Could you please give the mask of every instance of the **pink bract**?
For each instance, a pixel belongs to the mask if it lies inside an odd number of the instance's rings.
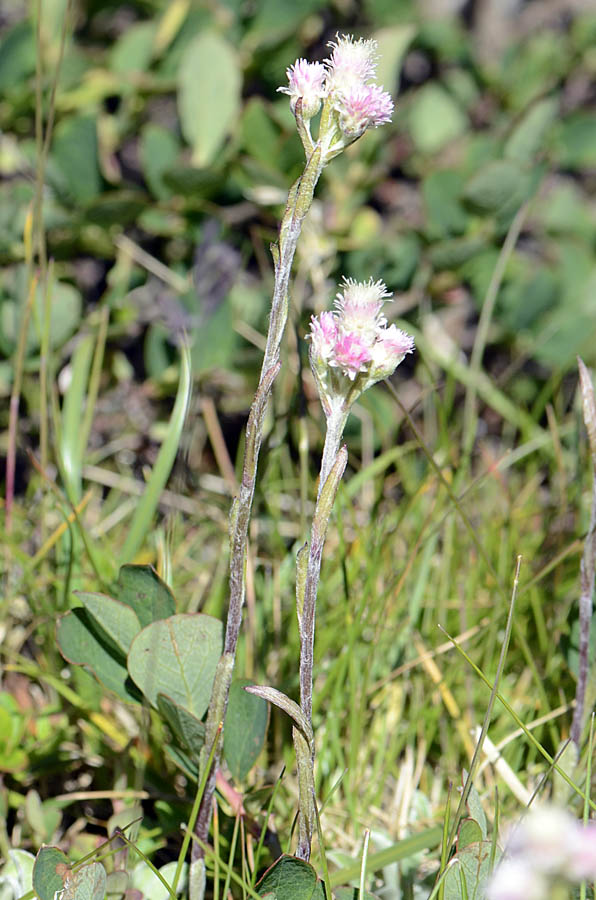
[[[344,87],[351,83],[365,83],[374,77],[376,72],[377,46],[376,41],[361,38],[357,41],[350,35],[337,35],[337,40],[328,44],[333,50],[331,57],[326,60],[333,85]]]
[[[291,108],[294,112],[298,98],[302,100],[303,112],[306,117],[310,117],[318,111],[321,101],[325,94],[325,80],[327,76],[327,69],[320,63],[309,63],[305,58],[300,58],[286,70],[288,81],[288,87],[279,87],[278,91],[289,95]]]
[[[380,87],[376,85],[357,84],[349,87],[338,94],[337,107],[340,118],[340,126],[343,132],[350,136],[361,135],[368,127],[375,127],[391,121],[394,105],[391,96]]]
[[[352,333],[347,333],[340,336],[336,342],[334,349],[334,359],[329,364],[338,366],[352,381],[359,372],[363,370],[372,357],[370,348],[359,335]]]

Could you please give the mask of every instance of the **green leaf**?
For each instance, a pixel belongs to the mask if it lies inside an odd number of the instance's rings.
[[[557,130],[556,151],[556,157],[560,167],[578,170],[596,166],[596,115],[592,112],[581,111],[571,115],[559,125]]]
[[[175,614],[176,610],[175,599],[170,589],[162,580],[151,565],[124,565],[120,569],[117,583],[114,587],[114,593],[117,599],[130,607],[135,612],[142,628],[154,621],[167,618]]]
[[[532,346],[532,355],[539,361],[562,370],[575,365],[575,359],[577,355],[593,358],[594,348],[594,297],[596,293],[596,274],[594,270],[585,278],[578,268],[575,287],[567,289],[558,306],[545,316],[544,326]]]
[[[416,34],[416,25],[408,23],[394,25],[377,30],[372,36],[377,42],[379,58],[377,70],[377,82],[382,85],[389,93],[394,94],[397,90],[400,71],[406,53]]]
[[[468,900],[483,900],[486,896],[486,888],[491,871],[490,867],[492,851],[492,845],[490,841],[484,841],[468,845],[458,852],[451,862],[444,881],[444,900],[462,900],[462,876],[464,881]]]
[[[520,273],[517,278],[504,286],[499,295],[498,307],[501,321],[513,332],[518,332],[524,330],[530,330],[535,334],[537,329],[545,314],[550,310],[554,308],[560,298],[560,286],[554,273],[545,267],[537,269],[533,268],[526,273]]]
[[[175,737],[184,748],[188,749],[193,759],[198,762],[200,752],[204,743],[205,733],[205,725],[195,716],[186,709],[173,701],[170,697],[160,692],[157,696],[157,705],[159,710]]]
[[[452,170],[440,170],[432,173],[423,180],[422,193],[426,217],[426,232],[430,238],[443,238],[455,234],[460,234],[465,231],[469,217],[461,201],[461,196],[465,182],[460,172]]]
[[[113,643],[119,652],[125,657],[129,651],[132,641],[141,628],[139,619],[133,610],[127,605],[104,594],[76,591],[75,593],[81,601],[87,611],[93,618],[99,627]]]
[[[163,182],[162,174],[174,165],[180,151],[179,142],[169,129],[153,123],[149,123],[141,130],[140,151],[140,157],[146,181],[154,195],[160,199],[167,197],[171,194],[171,189]]]
[[[65,877],[70,870],[69,860],[66,855],[56,847],[46,846],[38,851],[33,868],[32,882],[34,890],[39,900],[55,900],[55,893],[63,890]]]
[[[222,188],[223,178],[211,168],[199,168],[178,163],[172,167],[166,169],[162,176],[164,184],[174,192],[183,196],[192,195],[202,198],[208,198],[214,195]]]
[[[32,875],[35,858],[33,854],[27,851],[19,849],[9,849],[7,858],[0,872],[0,896],[6,899],[5,885],[9,888],[10,894],[7,896],[15,898],[21,897],[32,890]]]
[[[6,31],[0,46],[0,91],[4,91],[21,86],[24,80],[35,71],[36,53],[35,35],[30,22],[25,19]]]
[[[98,862],[93,862],[70,872],[65,883],[61,900],[104,900],[106,892],[106,872],[102,864]]]
[[[314,868],[308,863],[293,856],[283,855],[266,871],[263,877],[257,884],[257,890],[260,896],[271,896],[273,900],[324,900],[325,896],[322,882],[318,879]]]
[[[478,822],[473,819],[463,819],[459,827],[457,839],[457,846],[459,851],[471,844],[479,843],[483,838],[482,830]]]
[[[175,765],[179,767],[185,775],[194,781],[198,781],[198,763],[188,752],[184,751],[176,744],[171,743],[166,745],[166,752],[169,758],[173,761]]]
[[[559,104],[557,98],[545,98],[533,105],[514,129],[505,146],[504,155],[508,158],[523,164],[530,164],[544,144],[546,135],[557,114]]]
[[[80,322],[82,310],[82,298],[80,292],[71,284],[56,282],[51,285],[50,304],[50,321],[49,340],[51,349],[59,348],[67,341],[77,328]],[[2,333],[2,342],[5,352],[13,352],[20,326],[24,304],[17,300],[7,299],[2,303],[0,315],[0,329]],[[37,286],[32,313],[28,329],[26,349],[27,356],[38,352],[41,342],[41,324],[43,320],[44,292],[42,286]],[[15,287],[20,282],[19,277],[15,282]]]
[[[527,176],[516,163],[510,160],[495,160],[486,165],[467,182],[463,194],[463,199],[479,212],[491,214],[500,212],[503,207],[508,207],[513,204],[519,206],[526,197],[529,181]]]
[[[482,839],[486,839],[488,835],[488,829],[487,820],[483,805],[476,787],[472,783],[468,796],[466,805],[470,815],[480,827]]]
[[[59,178],[59,189],[77,203],[87,204],[96,197],[102,187],[98,164],[98,149],[95,117],[82,115],[63,119],[55,128],[52,150],[52,156]]]
[[[231,685],[225,721],[224,738],[224,756],[232,774],[238,781],[242,781],[255,762],[263,746],[267,727],[268,715],[268,706],[264,700],[245,691],[244,686],[251,683],[248,679],[237,679]]]
[[[236,332],[233,326],[233,312],[228,296],[219,303],[216,310],[207,317],[203,325],[192,333],[192,348],[191,353],[193,372],[198,374],[218,368],[226,369],[233,368],[234,352],[238,342]]]
[[[112,71],[121,75],[127,75],[134,72],[142,72],[146,71],[151,62],[157,25],[156,21],[152,20],[137,23],[130,26],[122,32],[111,51],[109,64]]]
[[[438,242],[431,247],[429,251],[429,257],[433,265],[437,269],[451,269],[456,268],[466,262],[485,248],[486,244],[484,239],[477,237],[454,238]]]
[[[239,117],[241,106],[241,72],[238,58],[234,48],[217,33],[212,31],[204,31],[190,43],[183,56],[178,77],[178,104],[183,134],[193,149],[193,163],[203,167],[213,161]]]
[[[90,204],[86,212],[86,217],[89,222],[104,227],[115,225],[120,226],[135,222],[140,213],[144,210],[149,199],[145,193],[138,190],[124,189],[104,193]]]
[[[409,112],[410,133],[416,148],[424,153],[432,154],[437,152],[450,142],[463,134],[467,126],[467,117],[457,102],[438,84],[433,83],[424,86],[417,92]]]
[[[132,895],[137,896],[139,892],[141,896],[147,900],[171,900],[171,895],[163,883],[145,861],[141,861],[133,868],[131,881]],[[159,871],[167,885],[172,884],[177,868],[176,860],[164,864]],[[188,879],[188,865],[185,861],[182,868],[182,872],[178,887],[178,893],[185,893]]]
[[[310,14],[321,8],[326,4],[326,0],[302,0],[298,3],[293,0],[260,0],[250,21],[250,27],[245,36],[246,46],[255,47],[268,47],[276,44],[286,37],[294,35],[300,24],[306,20]]]
[[[91,671],[102,684],[127,702],[138,703],[142,701],[142,697],[129,677],[124,659],[108,644],[104,636],[98,631],[96,623],[84,608],[78,608],[61,616],[57,621],[56,636],[60,651],[66,660],[74,665],[82,666]]]
[[[267,167],[274,166],[280,151],[280,133],[272,119],[270,111],[262,98],[254,96],[250,98],[244,107],[241,124],[242,145],[251,158],[260,161]]]
[[[215,671],[222,649],[222,623],[217,619],[201,614],[181,614],[152,623],[142,630],[133,641],[128,657],[128,668],[132,678],[152,705],[156,708],[158,694],[163,693],[200,719],[208,708]]]

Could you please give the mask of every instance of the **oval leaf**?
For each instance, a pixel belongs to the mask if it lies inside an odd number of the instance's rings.
[[[114,643],[121,654],[125,657],[135,636],[141,629],[140,621],[133,609],[121,602],[101,593],[96,593],[77,591],[75,593],[81,601],[87,611],[99,626]]]
[[[72,871],[68,874],[64,884],[64,891],[60,900],[104,900],[106,892],[106,871],[100,862],[95,862]]]
[[[477,899],[486,897],[486,888],[492,869],[492,864],[498,860],[498,850],[495,859],[493,859],[493,848],[490,841],[482,841],[465,847],[452,859],[444,881],[445,890],[444,894],[445,900],[460,900],[465,896]]]
[[[186,709],[175,702],[165,694],[159,693],[157,699],[157,707],[170,728],[177,741],[191,753],[192,757],[198,761],[200,752],[204,743],[205,735],[205,725],[195,716]]]
[[[60,651],[67,661],[75,665],[83,666],[92,672],[102,684],[127,702],[138,703],[142,701],[142,697],[128,675],[124,659],[117,654],[98,630],[95,622],[85,609],[78,608],[59,617],[56,629],[56,637]]]
[[[34,890],[39,900],[54,900],[55,892],[63,890],[66,875],[70,870],[70,865],[67,856],[56,847],[48,846],[41,848],[37,854],[33,868],[32,882]]]
[[[517,164],[508,160],[496,160],[487,164],[468,181],[463,194],[465,200],[476,210],[487,213],[495,213],[513,198],[520,197],[520,203],[527,180]]]
[[[273,897],[277,900],[324,900],[325,895],[322,882],[318,880],[315,870],[310,864],[293,856],[283,855],[267,870],[257,886],[258,893],[262,896],[268,895]]]
[[[172,616],[176,611],[175,599],[170,589],[162,580],[151,565],[124,565],[120,569],[114,592],[118,600],[132,608],[139,620],[141,627],[144,627],[152,622]]]
[[[132,678],[152,705],[157,708],[157,695],[162,692],[200,719],[206,710],[209,703],[215,671],[222,649],[222,623],[217,619],[201,614],[180,614],[152,623],[142,630],[133,641],[128,657],[128,669]]]
[[[242,780],[256,761],[263,746],[267,727],[268,711],[267,703],[259,697],[246,692],[243,687],[251,682],[244,679],[236,679],[231,686],[225,721],[224,738],[224,756],[232,774],[238,780]]]
[[[203,32],[189,44],[182,59],[178,79],[178,104],[183,134],[193,149],[193,162],[199,166],[208,164],[215,158],[225,138],[239,118],[241,93],[241,75],[237,55],[231,45],[215,32]]]

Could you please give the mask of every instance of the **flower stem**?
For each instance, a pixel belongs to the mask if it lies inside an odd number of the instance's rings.
[[[281,225],[278,242],[271,247],[275,265],[275,279],[267,341],[259,382],[248,420],[240,491],[233,504],[230,519],[230,564],[229,587],[230,595],[223,654],[217,667],[206,725],[205,749],[201,755],[199,766],[199,778],[203,777],[207,764],[210,768],[197,820],[196,833],[202,844],[207,843],[215,785],[215,776],[221,755],[221,740],[211,763],[207,758],[206,749],[211,747],[225,716],[234,666],[245,595],[245,570],[249,525],[265,414],[275,378],[280,370],[280,349],[288,314],[288,290],[292,264],[303,221],[312,203],[315,188],[324,165],[321,149],[318,143],[307,160],[304,171],[291,188]],[[193,844],[192,861],[197,876],[194,882],[197,886],[192,900],[203,900],[205,883],[204,852],[199,842]]]
[[[347,463],[347,451],[345,447],[338,449],[347,415],[342,409],[334,416],[329,416],[318,496],[313,519],[305,578],[297,577],[297,604],[300,632],[300,707],[312,730],[312,694],[316,603],[322,556],[329,521],[338,486]],[[305,757],[304,742],[299,735],[295,735],[295,742],[299,779],[299,800],[298,845],[296,854],[299,858],[309,861],[312,837],[316,821],[314,793],[314,739],[311,747],[310,758]],[[299,557],[298,564],[299,570],[303,561]]]

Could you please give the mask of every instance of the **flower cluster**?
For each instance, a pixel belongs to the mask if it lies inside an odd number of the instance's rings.
[[[369,128],[390,122],[393,110],[393,102],[389,94],[373,82],[376,74],[377,43],[373,40],[355,39],[349,35],[338,36],[336,41],[329,44],[332,49],[331,56],[323,63],[310,63],[301,58],[287,69],[288,87],[281,87],[277,90],[289,95],[292,111],[296,112],[297,100],[302,100],[302,117],[307,121],[318,112],[324,100],[328,100],[336,119],[336,124],[343,136],[350,141],[359,137]]]
[[[583,881],[593,882],[596,878],[596,822],[590,822],[586,827],[564,810],[544,806],[533,809],[513,831],[508,842],[505,858],[496,868],[488,888],[487,900],[547,900],[568,886],[576,885]]]
[[[324,405],[333,406],[336,399],[344,400],[349,397],[353,399],[377,381],[390,375],[407,354],[414,350],[414,339],[393,324],[389,326],[382,312],[383,304],[390,295],[382,281],[359,283],[351,279],[344,279],[343,288],[336,296],[334,312],[322,312],[318,317],[312,317],[310,338],[311,342],[310,361]]]

